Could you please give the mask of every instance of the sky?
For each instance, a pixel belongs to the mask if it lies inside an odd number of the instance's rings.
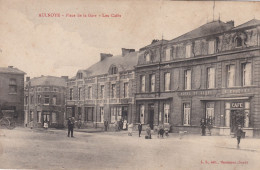
[[[35,77],[43,75],[60,76],[67,76],[71,77],[76,75],[77,70],[87,68],[100,60],[100,53],[110,53],[114,55],[121,55],[121,48],[132,48],[138,51],[141,48],[151,43],[152,39],[165,39],[169,40],[179,36],[213,20],[213,1],[202,2],[202,1],[187,2],[183,1],[139,0],[129,0],[117,1],[99,0],[95,1],[89,0],[76,0],[72,1],[66,0],[0,0],[0,67],[14,66],[27,73],[26,76]],[[214,11],[214,20],[219,19],[224,22],[234,20],[236,26],[246,22],[254,18],[260,20],[260,2],[232,2],[216,1]],[[61,17],[39,17],[39,15],[47,13],[58,14]],[[83,17],[90,14],[97,17]],[[122,17],[111,17],[111,14]],[[101,17],[109,14],[110,17]],[[82,17],[77,17],[79,13]]]

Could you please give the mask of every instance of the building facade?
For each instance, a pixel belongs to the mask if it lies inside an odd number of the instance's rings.
[[[117,123],[117,122],[126,120],[128,123],[132,123],[132,113],[135,112],[134,102],[135,86],[134,77],[135,79],[134,67],[137,63],[138,57],[138,53],[131,49],[124,49],[123,47],[121,55],[115,56],[108,54],[101,53],[100,61],[85,70],[79,70],[76,75],[76,76],[70,79],[67,84],[66,113],[66,118],[70,117],[74,117],[82,122],[84,127],[104,127],[104,121],[108,121],[110,127],[114,127]]]
[[[153,43],[140,49],[140,53],[138,63],[135,70],[136,90],[135,101],[136,99],[136,112],[134,117],[134,121],[149,125],[152,127],[162,124],[170,126],[173,132],[178,132],[183,130],[196,133],[200,133],[200,124],[201,118],[211,122],[213,126],[212,132],[215,134],[225,135],[229,135],[234,133],[237,126],[242,125],[247,136],[259,136],[260,134],[260,75],[260,46],[260,21],[254,19],[234,28],[234,21],[225,23],[221,21],[213,21],[172,40],[153,41]]]
[[[25,114],[24,121],[24,125],[28,127],[43,127],[44,122],[47,122],[49,127],[61,128],[64,127],[65,119],[64,120],[65,114],[65,108],[66,82],[68,78],[67,76],[62,77],[44,76],[33,78],[27,77],[25,83],[24,102],[24,109]]]
[[[25,73],[22,71],[12,66],[10,66],[6,68],[4,67],[0,67],[0,112],[1,116],[13,117],[16,122],[18,125],[22,125],[23,123],[24,109],[23,110],[24,102],[23,98],[24,92],[24,77]]]

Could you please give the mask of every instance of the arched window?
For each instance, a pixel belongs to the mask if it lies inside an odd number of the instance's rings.
[[[242,45],[242,38],[241,37],[237,37],[236,40],[236,47],[241,47]]]

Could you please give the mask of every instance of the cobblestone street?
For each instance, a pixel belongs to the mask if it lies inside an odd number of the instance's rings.
[[[197,169],[248,169],[252,170],[260,168],[259,158],[260,156],[260,139],[247,138],[242,140],[240,149],[236,149],[236,139],[224,136],[208,136],[202,137],[198,135],[194,135],[190,134],[186,135],[181,138],[178,134],[170,134],[170,137],[159,140],[155,134],[152,140],[144,140],[144,133],[140,139],[136,133],[129,137],[126,132],[99,132],[93,133],[75,132],[75,138],[68,138],[66,135],[66,130],[55,130],[49,129],[48,131],[32,129],[18,128],[13,130],[1,130],[0,137],[0,168],[25,169],[105,169]]]

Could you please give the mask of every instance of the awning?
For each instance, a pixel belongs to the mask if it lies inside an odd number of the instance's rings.
[[[136,101],[147,100],[163,100],[172,99],[172,97],[156,97],[158,98],[154,97],[156,98],[136,98]]]
[[[198,98],[202,101],[221,101],[236,100],[247,100],[250,98],[248,97],[236,97],[224,98],[220,98],[216,97],[216,98],[211,97],[208,97],[204,98]]]

